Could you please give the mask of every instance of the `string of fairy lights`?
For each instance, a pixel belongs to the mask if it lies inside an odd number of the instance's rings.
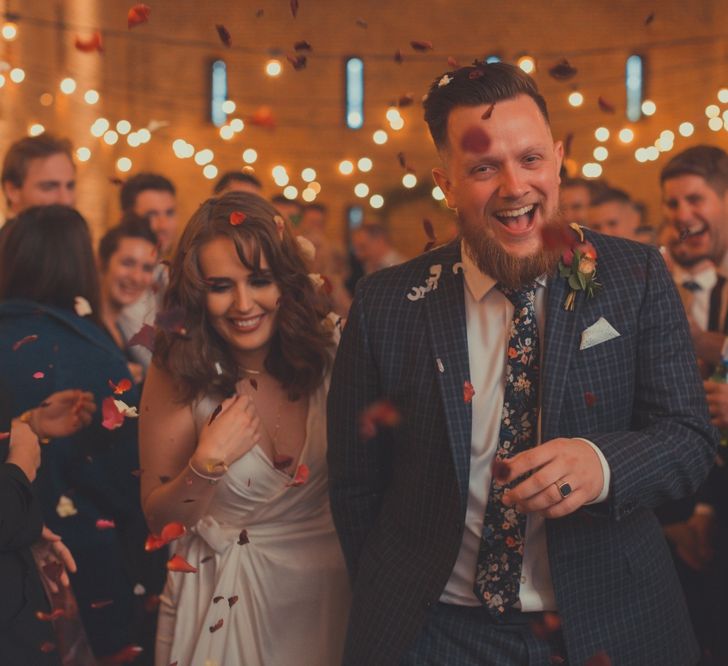
[[[183,137],[168,137],[169,132],[158,132],[170,123],[151,120],[144,126],[134,126],[128,119],[111,120],[100,114],[88,127],[91,138],[108,145],[133,149],[157,139],[168,142],[173,155],[180,160],[190,160],[200,167],[202,176],[211,181],[219,175],[214,148],[197,146]],[[567,165],[571,176],[579,173],[589,179],[600,178],[610,157],[610,141],[624,147],[633,145],[643,130],[638,131],[634,122],[610,128],[605,125],[596,128],[593,133],[596,144],[591,151],[592,159],[580,165],[572,159]],[[319,175],[313,167],[307,166],[294,175],[284,164],[275,164],[269,171],[273,181],[281,190],[283,195],[290,200],[314,201],[322,191]],[[385,203],[384,194],[373,190],[366,181],[374,166],[374,160],[367,154],[338,161],[336,168],[340,176],[352,180],[352,192],[358,199],[366,200],[373,209],[382,208]],[[681,121],[676,127],[662,129],[652,143],[635,147],[633,157],[639,163],[653,162],[674,149],[677,136],[688,138],[695,133],[697,120]],[[376,146],[382,146],[405,127],[406,119],[397,104],[385,106],[382,126],[373,131],[371,139]],[[722,87],[715,92],[717,102],[711,101],[705,108],[705,121],[709,130],[715,132],[728,131],[728,88]],[[232,98],[221,102],[221,109],[229,119],[216,130],[221,141],[230,142],[246,129],[246,121],[237,113],[238,105]],[[84,104],[94,107],[102,104],[102,92],[92,88],[82,89],[72,76],[65,76],[58,83],[58,92],[70,98],[82,99]],[[27,75],[23,68],[0,60],[0,90],[7,85],[24,85]],[[275,79],[284,72],[284,63],[280,57],[268,55],[263,65],[266,75]],[[253,171],[259,160],[258,150],[247,146],[241,153],[243,169]],[[569,107],[581,108],[588,99],[582,90],[573,88],[564,92]],[[0,37],[9,42],[19,38],[19,29],[15,20],[7,20],[0,28]],[[535,74],[538,68],[537,60],[533,55],[521,54],[515,62],[526,73]],[[75,152],[79,162],[87,162],[93,157],[94,145],[89,141],[81,141]],[[117,156],[114,167],[121,175],[128,172],[135,166],[129,154]],[[406,168],[401,178],[401,186],[407,189],[415,188],[418,183],[416,174]],[[641,105],[641,113],[649,118],[658,112],[657,103],[646,98]],[[54,104],[54,95],[45,90],[39,97],[40,106],[48,107]],[[28,125],[28,133],[34,136],[44,132],[45,128],[39,121]],[[444,193],[435,186],[430,193],[435,200],[444,200]],[[253,123],[264,125],[264,119]],[[255,121],[255,115],[247,123]]]

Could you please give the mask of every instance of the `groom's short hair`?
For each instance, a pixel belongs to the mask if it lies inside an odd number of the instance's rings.
[[[497,63],[478,63],[451,71],[439,76],[433,81],[427,94],[423,100],[424,117],[437,149],[441,150],[447,146],[447,127],[449,115],[452,109],[461,106],[473,106],[488,105],[524,94],[532,98],[541,112],[547,124],[550,124],[546,102],[539,92],[535,81],[518,67],[510,64],[499,62]]]
[[[666,164],[660,175],[661,184],[670,179],[685,175],[695,175],[703,178],[711,189],[721,196],[728,190],[728,154],[718,146],[698,145],[687,149],[676,155]]]

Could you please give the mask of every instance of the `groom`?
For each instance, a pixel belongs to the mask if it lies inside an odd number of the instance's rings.
[[[533,81],[516,67],[500,63],[460,68],[435,80],[425,100],[425,117],[443,164],[433,175],[459,219],[461,239],[400,266],[372,274],[359,287],[336,360],[329,398],[329,455],[331,507],[355,591],[343,664],[348,666],[584,663],[596,654],[618,666],[693,664],[698,654],[679,587],[653,507],[694,492],[709,470],[716,446],[681,304],[659,253],[643,245],[565,228],[558,218],[558,188],[563,146],[552,138],[546,106]],[[396,422],[385,400],[397,407]]]

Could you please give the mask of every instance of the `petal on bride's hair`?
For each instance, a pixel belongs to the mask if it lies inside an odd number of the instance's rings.
[[[233,226],[238,226],[242,224],[245,220],[247,216],[244,212],[239,211],[235,211],[230,214],[229,223]]]

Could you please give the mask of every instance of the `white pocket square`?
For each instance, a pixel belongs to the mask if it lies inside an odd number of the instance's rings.
[[[600,317],[595,323],[584,330],[581,337],[580,350],[584,350],[620,336],[620,334],[604,317]]]

